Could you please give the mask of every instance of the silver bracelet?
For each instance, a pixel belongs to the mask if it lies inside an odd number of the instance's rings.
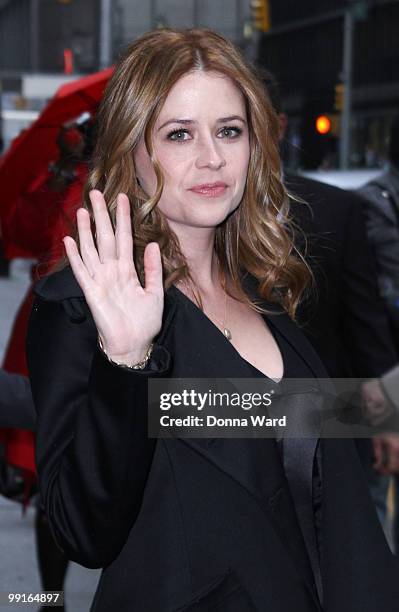
[[[128,365],[123,363],[119,363],[111,359],[105,350],[103,344],[101,337],[98,334],[98,343],[99,347],[109,362],[116,366],[125,368],[133,370],[141,370],[145,368],[150,358],[153,348],[154,344],[152,342],[148,348],[144,358],[136,364],[132,365]]]

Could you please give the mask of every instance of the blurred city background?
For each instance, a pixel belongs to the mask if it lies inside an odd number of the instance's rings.
[[[399,26],[399,2],[395,0],[236,0],[74,0],[0,0],[0,66],[2,133],[3,147],[7,148],[12,138],[35,117],[62,82],[109,66],[128,43],[147,30],[163,26],[191,27],[196,26],[213,28],[236,42],[250,59],[266,67],[275,74],[282,90],[283,108],[290,118],[284,155],[286,164],[291,169],[377,168],[384,165],[389,127],[399,96],[399,48],[397,41]]]

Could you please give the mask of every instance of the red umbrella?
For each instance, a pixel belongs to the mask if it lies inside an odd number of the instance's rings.
[[[0,218],[2,226],[4,243],[7,256],[28,256],[29,254],[12,249],[11,241],[7,235],[7,217],[20,194],[27,190],[34,180],[46,170],[50,161],[58,159],[59,152],[56,140],[60,129],[63,124],[76,118],[85,111],[95,113],[104,91],[106,85],[113,72],[113,67],[99,72],[79,79],[61,86],[35,122],[15,140],[8,151],[0,161]]]

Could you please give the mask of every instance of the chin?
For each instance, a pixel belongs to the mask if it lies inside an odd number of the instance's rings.
[[[184,209],[180,209],[184,214],[177,214],[181,211],[174,209],[174,214],[170,215],[162,211],[169,223],[183,226],[201,228],[215,228],[220,225],[238,208],[239,204],[222,202],[215,199],[211,199],[202,202],[188,203],[184,203]]]
[[[197,215],[193,216],[190,220],[188,218],[185,222],[185,224],[190,225],[197,227],[215,228],[222,224],[227,218],[231,213],[233,211],[227,210],[229,211],[218,211],[220,212],[213,211],[213,213],[208,211],[206,214]]]

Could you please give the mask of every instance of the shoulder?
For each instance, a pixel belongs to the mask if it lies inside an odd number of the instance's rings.
[[[345,190],[335,186],[302,176],[288,174],[285,182],[288,189],[294,196],[298,196],[307,202],[312,206],[319,205],[323,205],[334,207],[335,213],[339,210],[344,210],[354,205],[361,205],[361,200],[356,192]]]
[[[39,280],[34,285],[33,290],[36,300],[33,312],[40,310],[43,312],[58,311],[62,310],[67,316],[72,323],[81,323],[87,320],[92,321],[92,317],[84,296],[83,292],[76,280],[74,276],[71,268],[69,266],[45,276]]]
[[[71,268],[68,266],[58,271],[45,276],[36,282],[33,289],[35,295],[45,301],[57,302],[69,299],[80,299],[84,300],[84,294],[74,276]]]
[[[312,241],[336,241],[343,243],[348,239],[348,231],[355,227],[364,225],[363,199],[354,191],[347,191],[334,186],[325,184],[306,177],[288,175],[286,184],[288,190],[294,197],[298,196],[302,201],[291,200],[290,207],[293,218],[300,228],[312,237]]]
[[[391,188],[391,180],[389,172],[386,172],[379,175],[361,187],[358,191],[361,197],[365,198],[366,203],[371,202],[382,203],[389,200],[390,194],[389,192]]]

